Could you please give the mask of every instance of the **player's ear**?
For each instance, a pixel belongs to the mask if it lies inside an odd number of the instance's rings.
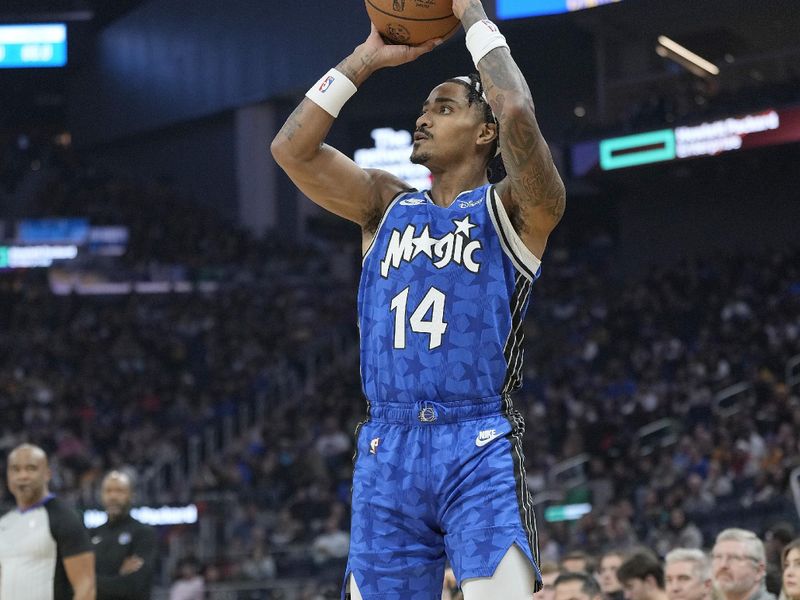
[[[497,124],[493,123],[489,123],[483,122],[478,134],[477,143],[482,145],[485,144],[491,144],[497,137]]]

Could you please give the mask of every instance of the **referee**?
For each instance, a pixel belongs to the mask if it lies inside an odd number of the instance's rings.
[[[101,502],[108,516],[108,522],[90,532],[96,555],[97,591],[97,600],[149,600],[152,587],[156,549],[156,538],[154,529],[130,517],[132,494],[131,478],[126,474],[118,471],[111,471],[103,480],[101,490]]]
[[[48,490],[51,474],[46,453],[39,447],[25,443],[12,450],[8,457],[6,481],[18,507],[0,518],[0,598],[11,600],[96,600],[95,585],[94,557],[87,533],[79,517],[74,511]]]

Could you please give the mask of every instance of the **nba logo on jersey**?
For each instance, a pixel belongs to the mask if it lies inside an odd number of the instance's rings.
[[[318,89],[319,89],[319,91],[323,93],[327,91],[335,79],[334,77],[329,75],[320,85]]]

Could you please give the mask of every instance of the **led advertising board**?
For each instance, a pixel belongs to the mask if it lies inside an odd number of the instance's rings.
[[[497,0],[496,7],[497,18],[506,20],[511,19],[558,14],[586,9],[618,2],[622,0]]]
[[[67,63],[67,29],[65,24],[60,23],[52,24],[34,24],[0,25],[0,68],[10,69],[16,68],[64,67]]]
[[[582,142],[574,145],[571,150],[572,175],[578,178],[597,170],[608,171],[642,165],[708,156],[760,147],[770,146],[800,141],[800,105],[782,109],[767,109],[756,112],[706,121],[700,124],[652,131],[597,141]]]

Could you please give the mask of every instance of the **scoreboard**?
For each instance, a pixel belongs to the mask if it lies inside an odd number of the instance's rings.
[[[67,29],[65,24],[61,23],[42,24],[0,25],[0,69],[55,67],[64,67],[67,62]]]

